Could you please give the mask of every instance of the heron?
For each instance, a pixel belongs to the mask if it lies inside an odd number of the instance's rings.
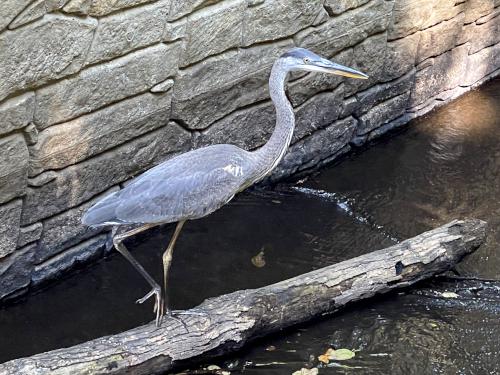
[[[247,151],[234,145],[226,144],[218,144],[193,150],[171,158],[150,169],[133,179],[126,187],[105,197],[90,208],[84,215],[82,219],[83,224],[94,227],[106,226],[112,228],[111,236],[114,247],[123,255],[151,286],[151,291],[135,302],[142,303],[152,297],[155,297],[154,308],[156,326],[160,326],[164,315],[172,316],[172,310],[169,309],[166,295],[168,275],[175,244],[186,221],[200,218],[206,216],[220,208],[227,203],[238,193],[260,181],[276,167],[285,154],[290,144],[295,126],[295,118],[293,108],[285,93],[285,84],[289,72],[296,71],[317,72],[367,80],[367,75],[361,72],[328,60],[306,49],[297,47],[289,50],[280,56],[273,64],[269,80],[269,93],[276,111],[276,124],[273,132],[267,142],[261,147],[253,151]],[[163,269],[163,290],[159,285],[132,255],[123,243],[125,239],[153,227],[167,223],[177,223],[169,243],[162,255]]]

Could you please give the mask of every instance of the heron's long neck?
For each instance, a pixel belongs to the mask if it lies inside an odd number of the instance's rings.
[[[258,173],[263,177],[273,170],[286,153],[292,138],[295,124],[295,119],[293,109],[286,96],[284,86],[288,70],[283,67],[278,60],[273,66],[269,81],[270,96],[275,106],[276,114],[276,126],[270,138],[267,143],[255,152],[258,166]]]

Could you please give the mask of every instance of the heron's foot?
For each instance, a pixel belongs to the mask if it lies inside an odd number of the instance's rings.
[[[151,297],[154,296],[155,298],[154,311],[156,314],[156,325],[158,328],[161,324],[163,313],[163,307],[164,305],[160,287],[156,286],[148,293],[143,297],[137,300],[136,303],[141,304],[143,303]]]

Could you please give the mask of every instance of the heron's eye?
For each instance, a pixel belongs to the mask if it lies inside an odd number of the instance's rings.
[[[310,63],[310,59],[306,57],[303,59],[304,64],[305,63],[306,64]]]

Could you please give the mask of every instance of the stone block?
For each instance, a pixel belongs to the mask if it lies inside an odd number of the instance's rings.
[[[466,73],[467,64],[464,63],[468,57],[469,44],[465,44],[434,58],[426,60],[426,66],[416,72],[415,86],[411,96],[411,106],[414,106],[424,102],[424,101],[442,91],[456,87],[462,83]]]
[[[33,0],[2,0],[0,3],[0,31],[7,27],[12,20]]]
[[[222,118],[236,109],[268,98],[267,84],[271,67],[276,58],[293,46],[291,41],[286,40],[277,43],[261,45],[236,51],[229,51],[217,56],[209,58],[180,72],[175,82],[172,105],[172,119],[181,119],[190,129],[204,129],[214,122]]]
[[[0,59],[2,63],[0,67],[0,100],[17,91],[40,86],[54,79],[60,78],[79,71],[84,62],[86,52],[92,40],[93,31],[97,25],[97,21],[93,19],[82,19],[50,14],[39,21],[11,32],[0,34]]]
[[[364,114],[359,119],[359,125],[357,131],[357,135],[364,135],[379,127],[404,114],[407,107],[410,95],[409,91],[400,95],[399,95],[377,105]]]
[[[11,253],[16,249],[18,240],[20,219],[22,208],[22,200],[15,200],[0,206],[0,261],[4,257]]]
[[[385,68],[382,79],[384,81],[392,80],[402,76],[414,68],[417,55],[418,46],[419,46],[420,33],[415,33],[404,38],[396,40],[390,41],[387,43],[387,47],[385,59]]]
[[[57,173],[50,171],[44,172],[36,178],[38,186],[29,187],[25,198],[22,217],[22,225],[28,225],[81,204],[98,194],[178,153],[187,151],[190,147],[191,135],[181,127],[173,122],[168,125],[83,162],[66,168]]]
[[[37,99],[35,113],[35,122],[39,129],[43,129],[53,124],[69,120],[83,114],[91,112],[117,101],[148,90],[152,87],[175,73],[177,66],[180,43],[176,43],[169,45],[159,45],[135,52],[107,63],[91,67],[82,71],[76,76],[43,88],[37,91]]]
[[[391,121],[390,121],[375,129],[368,134],[367,141],[371,141],[385,134],[390,131],[394,130],[401,127],[405,125],[410,121],[415,118],[415,114],[411,113],[406,113],[401,116]]]
[[[460,82],[461,85],[466,86],[474,85],[484,77],[498,69],[500,66],[500,43],[493,45],[467,57],[467,64],[462,64],[468,66]]]
[[[102,231],[102,228],[91,228],[81,223],[81,218],[86,211],[95,203],[109,194],[119,190],[119,187],[114,187],[101,194],[89,201],[81,205],[49,218],[43,222],[43,235],[38,246],[35,258],[35,263],[38,264],[63,251],[63,250],[75,245],[93,236]]]
[[[76,266],[80,264],[85,264],[100,258],[105,250],[107,235],[101,235],[83,242],[69,249],[62,253],[57,255],[42,263],[35,266],[31,276],[32,285],[36,286],[48,281],[53,280],[57,278]]]
[[[4,138],[0,138],[0,203],[6,202],[25,193],[27,182],[27,177],[29,157],[27,146],[22,134],[13,134]]]
[[[0,300],[29,285],[31,280],[31,274],[33,270],[33,262],[36,245],[32,244],[18,250],[0,262],[0,280],[2,281],[0,284]]]
[[[243,16],[246,5],[245,0],[238,0],[234,1],[226,2],[217,7],[210,7],[194,14],[188,18],[186,28],[187,38],[182,65],[184,66],[192,64],[208,56],[216,54],[240,45],[243,21]]]
[[[34,109],[34,93],[27,93],[8,100],[0,104],[0,135],[3,134],[8,133],[26,126],[32,121]]]
[[[298,33],[294,38],[298,46],[310,49],[325,56],[331,56],[349,47],[357,44],[364,40],[369,36],[382,32],[386,29],[391,16],[392,2],[381,0],[373,0],[366,5],[346,12],[317,27],[312,28],[308,28]]]
[[[449,20],[455,17],[464,11],[467,5],[467,1],[447,0],[434,0],[429,2],[433,3],[432,11],[428,18],[424,19],[424,21],[422,25],[422,29],[425,29],[447,20]]]
[[[62,8],[68,0],[35,0],[20,13],[9,25],[9,29],[13,29],[35,20],[42,17],[46,14],[51,12],[56,11]]]
[[[63,7],[63,11],[67,13],[73,13],[79,15],[84,16],[88,15],[91,8],[92,2],[94,0],[69,0],[65,6]]]
[[[494,0],[468,0],[465,6],[465,23],[471,23],[484,16],[489,14],[489,13],[493,12],[494,7],[498,5]]]
[[[209,5],[216,4],[223,0],[172,0],[170,11],[168,18],[170,20],[175,20],[180,18],[197,10]]]
[[[252,150],[264,144],[270,136],[275,126],[275,112],[274,107],[271,102],[267,101],[244,109],[236,111],[216,122],[203,132],[197,140],[196,147],[207,146],[207,145],[225,143],[233,144],[247,150]]]
[[[500,16],[498,16],[485,23],[478,25],[467,25],[463,30],[463,38],[467,41],[469,41],[471,47],[469,51],[470,54],[474,54],[479,51],[487,47],[495,44],[500,42]]]
[[[99,22],[91,48],[88,53],[86,64],[93,64],[100,61],[109,60],[125,54],[136,49],[154,44],[162,40],[163,33],[170,4],[170,0],[162,0],[158,2],[131,9],[126,11],[101,18]]]
[[[97,17],[101,17],[120,10],[151,2],[155,0],[112,0],[114,1],[106,0],[92,0],[88,10],[89,15]],[[79,2],[84,6],[87,6],[83,0]]]
[[[398,39],[414,33],[422,29],[425,22],[431,17],[434,5],[437,0],[399,0],[394,3],[393,18],[388,30],[388,40]]]
[[[31,225],[19,228],[19,234],[18,238],[17,247],[20,248],[28,244],[36,241],[40,239],[42,233],[43,227],[41,222],[38,222]]]
[[[265,0],[258,5],[250,7],[245,11],[243,34],[242,40],[244,46],[247,46],[265,41],[280,39],[291,35],[309,26],[313,25],[318,16],[324,11],[323,4],[323,0],[298,0],[291,2],[276,0]]]
[[[420,40],[418,43],[418,52],[416,60],[417,64],[430,57],[439,55],[455,47],[458,43],[463,25],[464,19],[464,14],[462,13],[447,21],[444,21],[432,27],[423,30],[420,34]]]
[[[171,92],[159,94],[147,93],[131,98],[68,122],[54,125],[40,132],[38,136],[38,142],[29,148],[30,156],[29,176],[33,176],[50,169],[60,169],[79,162],[165,125],[169,120],[170,114]]]
[[[365,4],[370,0],[326,0],[324,6],[330,16],[335,16],[345,12],[346,11],[360,6]]]

